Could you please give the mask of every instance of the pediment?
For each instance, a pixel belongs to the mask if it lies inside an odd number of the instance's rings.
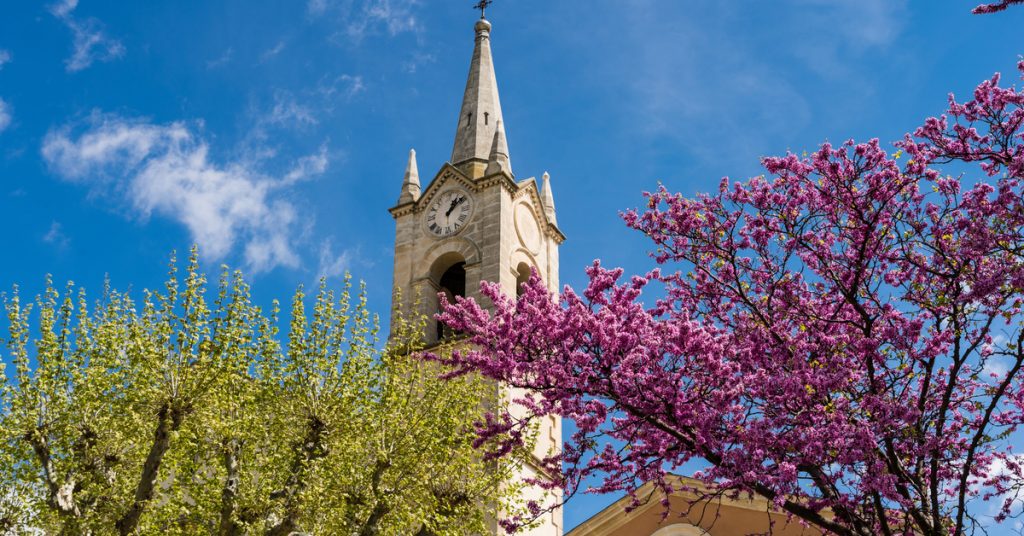
[[[537,182],[535,177],[531,177],[515,183],[516,188],[512,195],[513,202],[523,198],[528,198],[531,202],[530,204],[538,222],[542,222],[545,229],[560,243],[564,241],[565,237],[556,224],[548,219],[544,206],[540,191],[540,187]]]
[[[480,190],[479,186],[457,168],[449,163],[444,163],[441,168],[416,202],[416,211],[429,204],[433,197],[443,190],[445,185],[454,183],[470,191],[475,193]]]

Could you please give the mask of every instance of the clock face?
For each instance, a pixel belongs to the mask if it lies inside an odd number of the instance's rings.
[[[458,189],[452,189],[440,193],[430,204],[427,209],[424,223],[427,229],[433,234],[440,237],[446,237],[454,235],[469,221],[473,210],[473,199],[466,191]]]

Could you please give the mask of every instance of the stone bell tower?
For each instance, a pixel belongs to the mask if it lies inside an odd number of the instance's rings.
[[[445,327],[431,318],[438,308],[438,293],[474,298],[486,305],[479,292],[481,281],[497,282],[508,295],[516,296],[520,284],[528,279],[531,269],[538,272],[552,292],[558,291],[558,246],[566,239],[557,225],[549,175],[544,172],[541,184],[533,177],[517,181],[512,169],[491,52],[491,23],[482,17],[475,25],[475,45],[456,129],[453,152],[424,190],[421,185],[415,151],[410,152],[398,202],[390,211],[396,222],[394,285],[401,293],[404,304],[393,304],[393,313],[409,312],[411,297],[418,297],[420,312],[431,316],[424,338],[429,345],[446,336]],[[558,450],[561,445],[561,421],[555,416],[542,423],[533,453],[537,458]],[[541,536],[560,536],[563,528],[560,510],[544,518],[539,526],[526,534]],[[511,388],[499,388],[499,403],[506,404],[517,396]],[[536,464],[527,463],[519,477],[526,478],[539,474]]]

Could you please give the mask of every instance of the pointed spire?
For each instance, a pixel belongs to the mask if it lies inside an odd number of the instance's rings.
[[[508,175],[513,176],[504,129],[500,119],[495,126],[495,131],[492,142],[487,167],[485,172],[485,176],[501,171],[505,171]]]
[[[408,164],[405,173],[398,204],[401,204],[418,201],[421,191],[415,149],[410,149]]]
[[[549,173],[545,171],[542,177],[542,187],[541,196],[544,207],[544,211],[549,223],[557,225],[553,196],[550,184],[550,177]]]
[[[475,178],[484,170],[496,131],[500,131],[504,139],[504,127],[502,123],[502,114],[490,45],[490,35],[491,25],[486,19],[481,19],[476,22],[475,28],[476,34],[475,45],[460,113],[451,160],[452,165],[460,166]],[[468,167],[461,165],[471,163]],[[481,164],[475,167],[472,163]]]

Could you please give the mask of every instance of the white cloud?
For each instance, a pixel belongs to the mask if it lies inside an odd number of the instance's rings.
[[[254,167],[262,162],[276,158],[281,147],[281,141],[290,130],[306,133],[319,123],[319,114],[324,113],[324,107],[314,98],[311,103],[301,102],[290,91],[278,90],[273,93],[273,103],[252,103],[248,111],[246,133],[239,145],[240,158]],[[320,152],[299,161],[312,162],[322,155],[326,163],[325,147],[321,146]],[[290,171],[284,178],[287,182],[293,182]]]
[[[782,151],[797,132],[826,119],[820,110],[821,94],[811,94],[802,80],[808,69],[835,88],[834,99],[847,98],[846,92],[859,96],[872,93],[871,81],[854,75],[850,65],[870,54],[890,51],[903,29],[907,0],[784,0],[767,7],[758,3],[726,2],[665,3],[652,0],[633,0],[620,8],[621,30],[613,45],[604,50],[601,67],[591,72],[612,97],[627,102],[619,107],[631,115],[626,119],[639,134],[684,147],[703,162],[725,163],[725,168],[748,168],[762,155]],[[770,31],[750,13],[754,10],[771,10]],[[583,36],[568,36],[578,46],[593,47]]]
[[[71,241],[63,231],[62,226],[58,221],[53,221],[47,232],[43,237],[43,241],[62,249],[68,246]]]
[[[324,171],[327,166],[326,147],[321,147],[318,153],[298,160],[285,177],[273,177],[263,172],[251,161],[216,162],[210,157],[208,143],[185,122],[155,124],[144,120],[94,113],[84,124],[64,126],[50,131],[44,139],[42,154],[50,169],[66,180],[88,184],[97,192],[122,200],[132,213],[143,219],[155,214],[176,220],[185,226],[206,257],[220,260],[241,246],[248,269],[259,272],[279,266],[297,267],[300,259],[294,249],[293,235],[299,219],[297,208],[280,191],[288,185]]]
[[[339,253],[334,252],[331,240],[324,240],[321,244],[319,251],[318,278],[336,278],[342,276],[350,267],[352,259],[352,255],[350,251],[346,250]]]
[[[1003,358],[996,356],[990,356],[986,360],[982,370],[982,379],[988,381],[994,381],[998,382],[1003,380],[1009,372],[1009,363]]]
[[[9,104],[0,97],[0,134],[9,127],[12,121],[11,108]]]
[[[407,32],[419,30],[419,21],[415,14],[415,9],[420,0],[308,0],[307,11],[314,16],[320,16],[330,13],[337,13],[343,22],[344,33],[357,42],[369,34],[384,31],[392,36]]]
[[[411,57],[402,63],[403,70],[408,73],[415,73],[423,65],[436,62],[436,58],[433,54],[421,52],[414,52]]]
[[[669,137],[686,146],[703,160],[720,160],[723,154],[742,155],[745,162],[763,153],[768,142],[789,127],[807,124],[811,118],[810,107],[797,86],[783,74],[775,71],[757,59],[758,54],[743,47],[742,41],[722,40],[719,28],[734,7],[719,9],[720,3],[702,10],[693,18],[659,17],[659,7],[646,0],[648,6],[628,11],[622,39],[628,41],[622,52],[613,53],[615,60],[623,64],[622,70],[633,73],[625,84],[632,104],[623,108],[636,114],[631,120],[642,134],[655,138]]]
[[[0,97],[0,133],[7,129],[13,119],[11,116],[10,107],[4,99]],[[7,50],[0,49],[0,70],[3,69],[4,64],[9,64],[11,56]]]
[[[22,481],[0,492],[0,515],[7,521],[8,531],[4,534],[23,534],[29,536],[45,536],[46,531],[36,527],[43,524],[35,505],[42,504],[43,497],[40,489],[27,485]]]
[[[275,46],[267,50],[261,55],[260,60],[261,62],[265,62],[280,54],[286,47],[286,43],[282,40],[277,42]]]
[[[362,92],[366,89],[362,76],[356,75],[343,74],[330,80],[325,77],[320,80],[317,87],[317,92],[326,99],[334,99],[340,97],[346,99],[350,99]]]
[[[206,69],[214,69],[228,63],[232,60],[234,52],[232,47],[230,47],[224,51],[224,53],[220,56],[212,60],[208,60],[206,63]]]
[[[1009,512],[1020,512],[1024,507],[1024,472],[1020,469],[1024,462],[1024,454],[1009,454],[1010,464],[1005,460],[997,458],[992,460],[988,468],[987,480],[1004,479],[1001,483],[1008,490],[1004,493],[995,495],[991,500],[989,508],[988,515],[996,517],[1008,501],[1010,503],[1008,508]]]
[[[322,174],[326,171],[329,162],[326,142],[319,147],[319,152],[299,158],[294,167],[283,177],[282,182],[285,185],[294,183],[315,176]]]
[[[63,0],[49,6],[50,13],[60,20],[72,31],[73,39],[73,53],[65,62],[67,72],[76,72],[86,69],[96,61],[107,62],[121,57],[125,54],[125,49],[121,42],[106,35],[103,25],[97,20],[93,18],[78,19],[73,16],[73,11],[77,8],[78,0]]]
[[[375,0],[366,3],[362,17],[358,17],[350,26],[350,32],[355,31],[358,35],[362,35],[369,29],[382,24],[392,36],[399,33],[416,30],[418,22],[412,12],[417,2],[413,0]]]
[[[329,6],[328,0],[309,0],[307,4],[307,8],[308,12],[312,15],[322,15],[328,10]]]
[[[907,0],[798,0],[794,3],[807,16],[814,20],[826,23],[819,31],[821,38],[830,35],[846,40],[850,46],[860,48],[875,46],[886,46],[894,40],[902,29],[907,4]]]
[[[299,103],[289,92],[279,91],[274,93],[274,105],[269,112],[260,121],[277,126],[310,126],[318,123],[313,110],[309,106]]]
[[[1009,358],[1002,355],[988,355],[984,360],[981,372],[981,379],[985,381],[996,382],[1003,380],[1010,370],[1010,365]],[[982,347],[983,353],[1000,351],[1005,349],[1009,339],[1006,333],[1000,331],[991,336],[991,343],[986,344]]]
[[[67,17],[78,6],[78,0],[61,0],[51,5],[49,9],[53,15],[59,18]]]
[[[795,5],[801,14],[801,22],[793,27],[793,54],[818,74],[829,78],[852,77],[847,56],[860,54],[870,49],[884,49],[894,42],[902,30],[907,17],[907,0],[795,0]]]

